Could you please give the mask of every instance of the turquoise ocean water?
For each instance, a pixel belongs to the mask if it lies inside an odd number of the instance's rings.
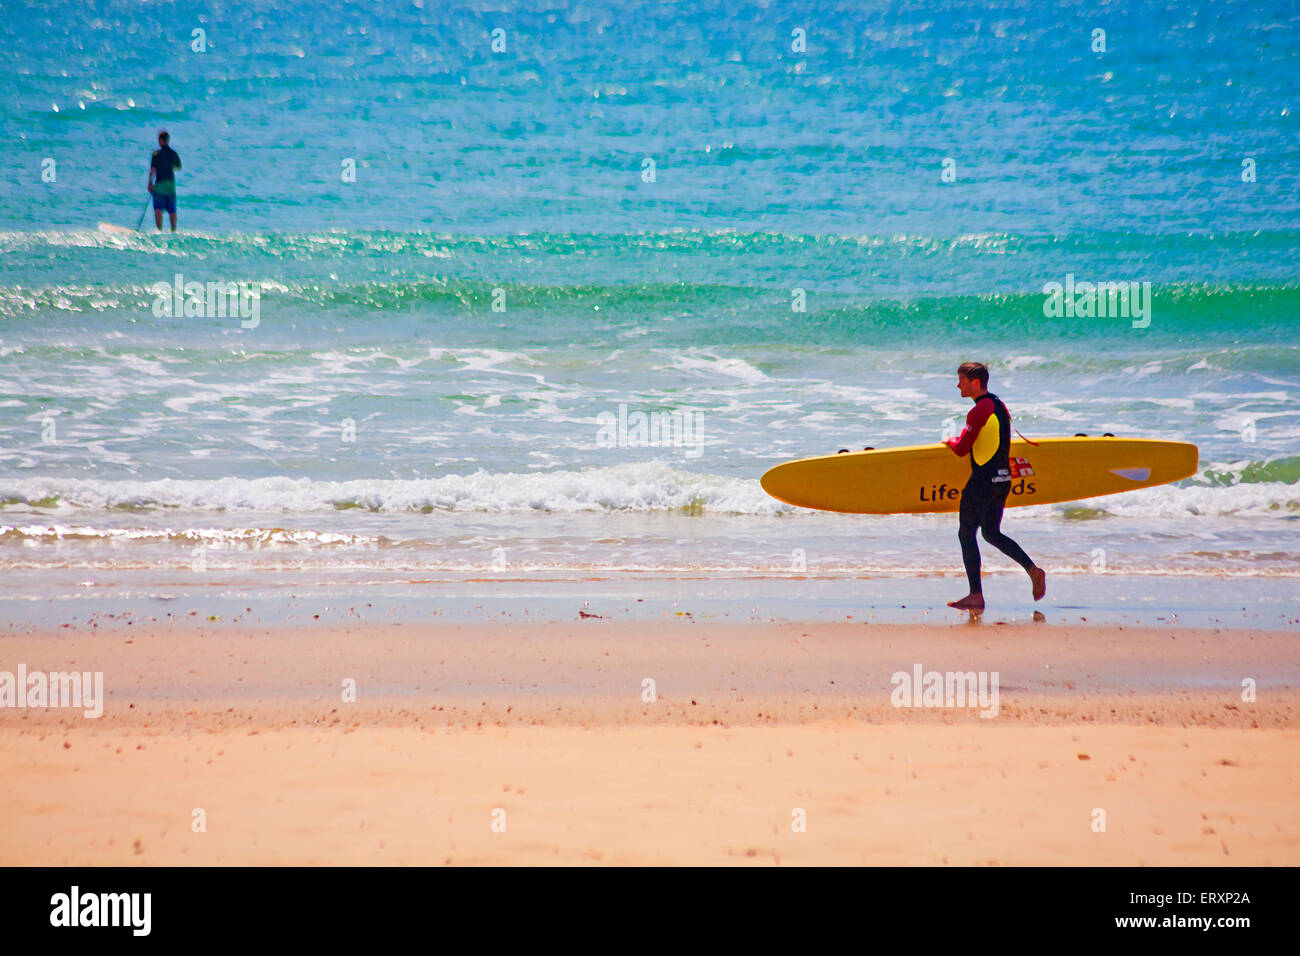
[[[33,598],[79,597],[98,607],[165,594],[270,595],[318,586],[471,600],[596,595],[612,605],[640,588],[670,604],[717,586],[760,617],[765,600],[838,612],[959,596],[962,586],[953,517],[853,517],[797,512],[762,493],[757,476],[779,461],[854,447],[935,441],[965,413],[953,372],[963,359],[985,360],[1019,430],[1032,436],[1103,432],[1196,442],[1202,470],[1181,484],[1092,501],[1011,511],[1004,526],[1055,578],[1068,606],[1227,612],[1284,627],[1300,614],[1300,128],[1296,123],[1300,14],[1288,3],[1122,4],[511,4],[149,5],[119,2],[5,4],[0,30],[0,570],[0,598],[14,619]],[[165,126],[179,155],[180,235],[105,233],[98,223],[136,224],[154,134]],[[1151,283],[1146,318],[1045,315],[1045,283],[1073,281]],[[686,444],[602,441],[601,421],[625,413],[690,414],[697,427]],[[240,286],[252,314],[161,314],[158,283]],[[1023,602],[1023,583],[999,554],[985,561],[1007,599]]]

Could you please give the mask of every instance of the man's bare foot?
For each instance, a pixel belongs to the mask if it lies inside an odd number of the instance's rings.
[[[957,601],[948,602],[948,606],[959,609],[966,610],[983,610],[985,606],[984,600],[981,594],[971,594]]]
[[[1044,595],[1046,590],[1045,579],[1045,572],[1036,565],[1027,570],[1032,582],[1033,592],[1033,599],[1036,601],[1041,600]]]

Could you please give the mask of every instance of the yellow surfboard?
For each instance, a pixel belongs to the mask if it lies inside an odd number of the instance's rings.
[[[802,507],[839,512],[879,514],[957,512],[961,491],[971,472],[969,457],[958,457],[941,442],[931,444],[836,454],[787,462],[770,469],[761,478],[762,489],[778,500]],[[1034,441],[1014,440],[1010,443],[1011,487],[1007,507],[1063,502],[1111,494],[1173,482],[1196,473],[1199,449],[1191,443],[1107,437],[1056,437]]]

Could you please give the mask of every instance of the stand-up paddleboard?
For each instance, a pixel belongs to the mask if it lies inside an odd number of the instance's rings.
[[[778,500],[802,507],[839,512],[879,514],[957,512],[962,488],[972,473],[968,457],[958,457],[942,443],[931,444],[836,454],[788,462],[770,469],[761,478],[762,489]],[[1196,473],[1199,449],[1191,443],[1107,437],[1059,437],[1035,441],[1013,440],[1010,445],[1011,487],[1007,507],[1062,502],[1112,494],[1177,481]]]

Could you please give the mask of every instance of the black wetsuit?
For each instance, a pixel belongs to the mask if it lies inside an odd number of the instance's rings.
[[[982,531],[984,539],[1028,570],[1034,563],[1015,541],[1000,531],[1000,523],[1011,485],[1009,454],[1011,428],[1009,415],[1004,404],[993,394],[987,392],[977,399],[967,418],[967,426],[960,437],[948,443],[958,455],[970,453],[972,473],[962,492],[959,509],[959,539],[971,594],[981,594],[980,557],[976,536],[977,531]]]

